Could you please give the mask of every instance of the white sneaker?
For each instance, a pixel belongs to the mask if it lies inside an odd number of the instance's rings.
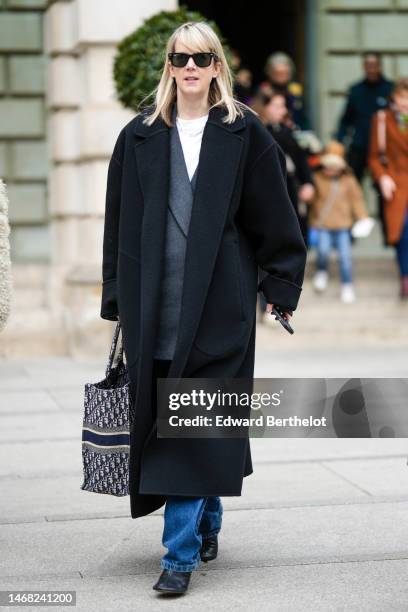
[[[327,288],[328,282],[328,272],[324,270],[318,270],[315,274],[313,280],[313,286],[315,290],[320,292],[325,290]]]
[[[353,285],[352,283],[343,283],[341,289],[341,301],[344,303],[350,303],[354,302],[356,298]]]

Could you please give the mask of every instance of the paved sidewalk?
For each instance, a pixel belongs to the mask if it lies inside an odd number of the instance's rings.
[[[129,518],[128,499],[101,496],[79,490],[82,477],[80,436],[84,382],[103,379],[105,362],[81,362],[63,358],[0,362],[0,412],[2,437],[0,447],[0,495],[1,589],[77,590],[77,610],[101,612],[168,609],[312,612],[408,610],[408,465],[408,439],[252,439],[255,473],[244,480],[243,497],[223,498],[225,512],[218,559],[194,571],[188,596],[164,601],[150,588],[160,573],[159,558],[165,553],[161,544],[162,510],[136,521]],[[374,377],[379,376],[407,377],[408,363],[406,347],[372,347],[337,351],[302,349],[274,352],[269,341],[274,332],[259,327],[255,375],[264,376]]]

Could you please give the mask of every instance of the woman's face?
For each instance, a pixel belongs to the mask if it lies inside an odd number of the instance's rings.
[[[264,108],[264,115],[267,123],[277,124],[283,121],[287,113],[286,101],[284,96],[274,96],[270,101]]]
[[[282,63],[284,64],[277,64],[272,67],[268,71],[268,75],[271,81],[277,85],[282,86],[282,87],[286,85],[290,82],[291,76],[291,70],[289,65]]]
[[[408,115],[408,92],[404,91],[400,91],[399,93],[394,94],[393,98],[397,108],[399,112],[403,114]]]
[[[214,58],[208,67],[202,68],[196,66],[192,57],[190,57],[186,65],[180,68],[172,66],[169,61],[169,68],[171,76],[175,78],[178,91],[188,98],[199,98],[207,95],[209,90],[210,84],[213,78],[219,75],[221,62],[214,63]],[[196,51],[186,46],[177,40],[174,51],[176,52],[192,54]]]
[[[323,167],[323,172],[325,175],[326,176],[330,178],[339,177],[342,172],[343,171],[339,168],[333,167],[329,167],[325,166],[327,167]]]

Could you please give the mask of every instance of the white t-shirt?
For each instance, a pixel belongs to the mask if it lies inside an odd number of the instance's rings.
[[[176,119],[176,123],[183,151],[189,177],[191,179],[198,165],[202,138],[205,125],[208,118],[208,113],[207,115],[193,119],[183,119],[177,116]]]

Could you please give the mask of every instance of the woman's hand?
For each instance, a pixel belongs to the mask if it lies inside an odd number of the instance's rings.
[[[291,317],[292,315],[292,312],[290,312],[284,311],[283,316],[288,322]],[[266,307],[266,312],[270,314],[274,305],[275,304],[267,304]]]
[[[301,201],[306,202],[310,202],[313,198],[315,194],[315,190],[314,186],[310,183],[304,183],[300,188],[298,192],[298,196]]]
[[[396,189],[396,185],[393,179],[388,175],[384,175],[380,177],[379,182],[381,192],[383,196],[386,200],[391,200]]]

